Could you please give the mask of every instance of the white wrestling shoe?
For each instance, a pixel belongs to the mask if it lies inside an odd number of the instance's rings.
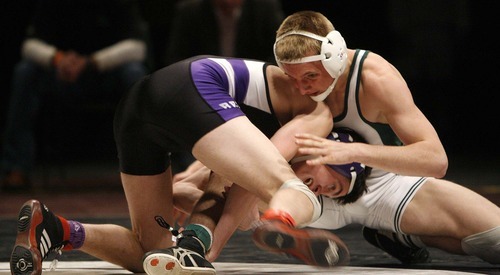
[[[164,275],[168,274],[177,275],[215,275],[216,273],[215,269],[211,263],[204,258],[205,253],[203,247],[193,231],[189,230],[182,231],[182,237],[178,238],[178,246],[172,247],[165,249],[154,250],[145,254],[143,258],[143,268],[148,275]]]

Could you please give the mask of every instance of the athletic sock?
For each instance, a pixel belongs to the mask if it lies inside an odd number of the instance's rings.
[[[205,252],[209,250],[211,246],[212,242],[213,239],[211,230],[206,227],[206,226],[199,224],[190,224],[184,229],[187,230],[191,230],[195,232],[197,238],[202,242],[205,247]]]
[[[268,209],[263,214],[261,218],[261,220],[277,220],[282,222],[292,227],[296,227],[296,223],[295,221],[290,214],[282,210]]]
[[[68,221],[70,227],[70,231],[69,244],[71,245],[73,249],[78,249],[83,245],[85,238],[85,229],[81,223],[77,221],[70,221],[72,220]]]
[[[69,242],[64,246],[63,250],[68,250],[77,249],[82,246],[85,239],[85,232],[84,228],[81,223],[76,221],[68,220],[60,216],[57,216],[61,223],[63,230],[63,241]]]

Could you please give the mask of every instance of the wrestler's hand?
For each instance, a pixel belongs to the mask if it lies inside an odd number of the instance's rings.
[[[295,135],[295,143],[299,146],[298,153],[306,155],[314,155],[318,157],[305,161],[309,165],[332,164],[342,164],[354,162],[353,156],[354,156],[355,143],[348,143],[340,142],[320,137],[312,134],[301,133]]]
[[[193,174],[200,169],[204,167],[204,165],[200,162],[196,160],[194,162],[189,165],[187,169],[181,172],[177,173],[173,176],[173,181],[174,183],[182,180],[188,177]]]
[[[77,53],[73,51],[68,51],[63,54],[56,66],[57,76],[61,81],[69,83],[73,83],[77,81],[83,72],[87,67],[89,63],[88,58]]]
[[[204,191],[199,189],[198,186],[191,181],[183,180],[173,184],[173,203],[175,207],[178,210],[184,213],[191,213],[193,210],[196,203],[201,197]],[[181,218],[181,214],[179,213],[177,218]]]

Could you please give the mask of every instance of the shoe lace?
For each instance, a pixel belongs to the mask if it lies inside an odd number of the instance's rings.
[[[56,254],[49,267],[49,271],[55,271],[57,267],[57,265],[59,261],[60,256],[62,255],[62,251],[64,247],[64,243],[61,244],[52,248],[50,252],[45,255],[44,260],[50,253],[51,252],[55,252]]]
[[[163,217],[158,215],[159,216],[155,216],[155,219],[159,226],[160,226],[167,229],[172,235],[172,241],[175,242],[176,242],[178,238],[180,238],[179,234],[180,235],[182,236],[182,234],[180,234],[178,230],[175,229],[167,223]]]
[[[172,241],[180,245],[178,241],[186,237],[193,237],[193,239],[197,241],[201,247],[201,252],[203,255],[206,251],[206,248],[202,241],[196,236],[192,230],[188,230],[181,232],[175,229],[166,222],[163,217],[159,216],[155,216],[155,219],[158,224],[162,227],[167,229],[167,230],[171,232],[172,236]],[[183,234],[183,232],[185,233],[187,234]],[[192,250],[195,251],[196,249]],[[199,250],[198,253],[200,252]]]

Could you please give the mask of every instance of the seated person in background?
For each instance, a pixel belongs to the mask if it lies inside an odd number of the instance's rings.
[[[40,0],[38,4],[25,41],[22,46],[22,59],[14,68],[11,92],[1,158],[2,186],[4,190],[24,189],[30,186],[30,174],[34,166],[35,152],[34,128],[41,104],[51,92],[54,95],[47,97],[53,100],[55,95],[63,103],[57,105],[71,109],[77,102],[87,98],[116,98],[116,103],[124,91],[147,72],[145,65],[146,48],[145,35],[147,30],[133,1],[105,0],[77,0],[73,1],[55,0]]]
[[[284,14],[279,0],[186,0],[179,1],[176,7],[176,12],[171,24],[169,44],[167,50],[167,64],[169,64],[194,55],[204,54],[255,59],[275,63],[272,48],[276,31],[284,18]]]

